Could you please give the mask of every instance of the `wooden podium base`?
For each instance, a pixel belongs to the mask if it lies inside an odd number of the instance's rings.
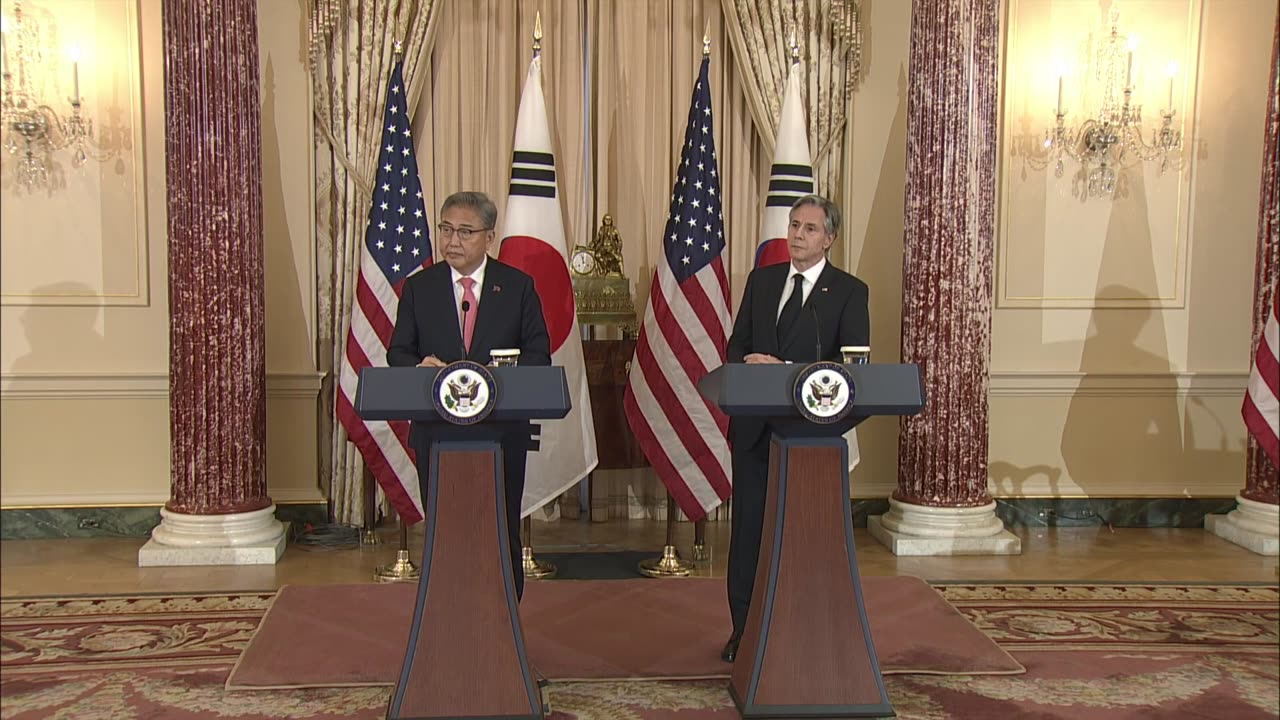
[[[847,446],[842,438],[786,438],[774,435],[771,442],[768,496],[760,554],[747,623],[731,675],[730,693],[744,718],[860,718],[893,716],[867,623],[854,547],[847,466]]]
[[[413,623],[409,631],[405,660],[385,716],[394,720],[460,718],[539,720],[543,717],[542,702],[527,659],[511,570],[505,513],[502,448],[498,441],[440,441],[433,443],[430,456],[430,481],[424,491],[425,545]]]

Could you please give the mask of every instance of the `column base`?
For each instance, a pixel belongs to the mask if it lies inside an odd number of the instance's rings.
[[[274,517],[275,505],[257,511],[216,515],[189,515],[161,509],[162,523],[152,531],[152,538],[138,551],[138,567],[172,566],[275,564],[282,555],[286,544],[286,528]]]
[[[1255,553],[1266,556],[1280,556],[1280,506],[1262,503],[1237,496],[1238,508],[1228,513],[1205,516],[1205,529],[1210,532],[1228,541],[1241,546]]]
[[[1017,555],[1021,553],[1021,538],[1004,529],[1002,521],[994,514],[996,503],[974,508],[954,508],[922,506],[899,502],[890,498],[890,512],[883,515],[868,517],[867,528],[873,536],[898,556],[1001,555]]]

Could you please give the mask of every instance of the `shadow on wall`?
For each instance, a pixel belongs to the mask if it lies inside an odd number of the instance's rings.
[[[71,367],[83,370],[103,354],[105,343],[104,333],[99,330],[101,306],[34,306],[26,310],[20,318],[27,345],[26,353],[16,358],[6,371],[23,374],[31,374],[57,372]],[[96,296],[99,291],[80,282],[60,282],[37,287],[31,294],[38,297]]]
[[[1068,408],[1061,444],[1062,456],[1071,479],[1090,497],[1115,497],[1115,478],[1167,477],[1178,470],[1183,447],[1177,388],[1168,358],[1139,347],[1139,338],[1150,323],[1158,325],[1149,332],[1163,344],[1164,327],[1156,312],[1148,308],[1100,308],[1093,311],[1089,336],[1085,339],[1080,366],[1083,375]],[[1140,292],[1128,286],[1112,285],[1103,288],[1097,297],[1104,299],[1135,298]],[[1128,392],[1117,384],[1116,374],[1141,374],[1140,391]]]
[[[1129,487],[1146,479],[1163,479],[1179,474],[1183,440],[1176,381],[1172,378],[1164,316],[1158,309],[1141,306],[1157,284],[1147,193],[1140,171],[1126,187],[1127,195],[1114,195],[1099,269],[1095,297],[1105,303],[1094,307],[1080,357],[1081,378],[1070,403],[1062,430],[1061,451],[1070,479],[1090,497],[1112,497],[1128,494],[1115,488],[1122,481]]]

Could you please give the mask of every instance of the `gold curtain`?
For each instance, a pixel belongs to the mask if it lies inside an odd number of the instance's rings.
[[[822,64],[836,62],[824,13],[801,2],[738,2],[756,8],[755,14],[744,13],[729,0],[543,0],[515,3],[509,1],[377,0],[380,22],[362,15],[354,24],[347,18],[375,0],[347,0],[343,52],[325,49],[326,72],[342,79],[341,87],[317,93],[317,117],[361,140],[364,156],[318,153],[322,254],[352,262],[362,234],[368,194],[347,168],[349,157],[367,174],[376,160],[376,124],[389,63],[389,26],[421,41],[406,48],[406,81],[415,93],[413,130],[428,213],[434,215],[446,195],[462,189],[488,192],[502,212],[505,205],[516,114],[530,58],[535,15],[541,11],[543,72],[567,242],[587,244],[604,214],[611,213],[622,237],[624,261],[638,311],[643,313],[660,247],[692,89],[701,60],[703,32],[709,32],[715,134],[724,205],[731,291],[735,309],[754,259],[772,156],[774,131],[785,74],[769,71],[767,83],[754,72],[783,61],[782,21],[761,18],[801,17],[801,32],[815,34],[801,50],[817,59],[806,65],[805,93],[819,190],[839,199],[844,116],[844,72]],[[595,496],[612,516],[665,518],[665,493],[651,471],[596,471]],[[333,439],[331,496],[336,518],[349,522],[359,518],[360,461],[333,420],[331,405],[325,413]],[[321,317],[335,318],[330,335],[321,338],[332,375],[345,331],[334,312],[349,313],[351,274],[337,264],[321,272],[344,282],[322,291]],[[769,44],[766,57],[732,39],[734,32]],[[358,211],[332,212],[351,203]],[[323,17],[314,24],[323,33]]]
[[[833,18],[831,0],[722,0],[725,20],[734,49],[734,56],[752,117],[771,159],[791,57],[790,40],[793,33],[800,52],[801,94],[809,131],[808,137],[817,193],[836,200],[841,197],[842,151],[848,94],[855,79],[857,54],[846,56],[850,49],[840,38],[839,28]]]
[[[555,154],[564,225],[567,243],[585,242],[592,232],[585,188],[583,37],[585,23],[582,2],[559,0],[514,3],[509,0],[469,0],[442,3],[439,35],[426,62],[430,85],[419,99],[413,126],[418,160],[429,211],[433,214],[448,195],[459,190],[480,190],[490,195],[501,212],[505,211],[516,116],[532,52],[532,40],[536,15],[541,12],[544,91]]]
[[[310,0],[311,26],[310,51],[313,91],[314,122],[317,131],[316,164],[318,351],[323,375],[319,429],[322,450],[320,461],[322,487],[326,485],[335,521],[359,523],[363,510],[362,485],[363,462],[334,415],[335,383],[349,326],[360,247],[364,235],[381,132],[381,119],[388,79],[394,63],[394,42],[403,40],[405,80],[412,100],[422,89],[426,75],[420,71],[439,17],[439,0]]]

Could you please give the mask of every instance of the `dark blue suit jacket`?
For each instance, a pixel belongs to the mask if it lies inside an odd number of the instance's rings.
[[[466,359],[487,365],[493,349],[520,349],[519,365],[551,365],[550,343],[539,299],[530,276],[513,267],[489,257],[479,302],[471,348],[465,354],[450,270],[446,262],[438,262],[408,278],[405,282],[399,302],[395,326],[387,354],[388,364],[392,366],[414,366],[431,354],[446,363]]]
[[[835,267],[828,261],[804,305],[799,317],[786,337],[779,337],[777,330],[778,307],[791,269],[790,262],[755,269],[749,274],[745,291],[727,348],[726,363],[742,363],[746,354],[759,353],[771,355],[785,361],[808,363],[820,360],[841,361],[840,346],[869,345],[868,286],[857,278]],[[730,437],[735,449],[747,449],[755,445],[764,434],[765,422],[759,418],[735,417],[730,422]],[[817,356],[820,343],[822,357]]]

